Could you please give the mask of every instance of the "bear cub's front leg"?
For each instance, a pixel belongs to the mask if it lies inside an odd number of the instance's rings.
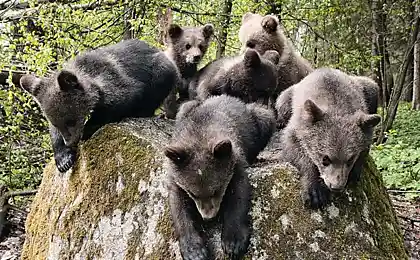
[[[249,245],[251,232],[251,228],[250,217],[248,213],[250,209],[251,191],[251,187],[247,176],[241,169],[241,172],[234,175],[226,191],[223,203],[224,203],[222,221],[222,246],[225,254],[231,259],[241,259],[245,254]]]
[[[54,126],[50,126],[50,133],[54,157],[57,168],[59,172],[63,173],[67,171],[75,164],[76,160],[76,156],[77,148],[73,147],[69,147],[65,145],[64,140],[60,133],[58,131]]]
[[[169,200],[171,213],[175,232],[178,237],[181,254],[184,260],[203,260],[208,258],[208,253],[205,242],[199,231],[202,228],[199,214],[191,198],[181,189],[175,184],[171,184],[169,191]]]

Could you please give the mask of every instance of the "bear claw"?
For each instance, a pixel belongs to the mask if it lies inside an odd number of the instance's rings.
[[[243,255],[245,255],[246,252],[249,244],[249,232],[248,232],[244,230],[241,233],[239,229],[232,232],[227,232],[227,233],[223,238],[222,247],[225,254],[225,255],[229,257],[229,259],[241,259]]]
[[[314,209],[319,209],[324,207],[329,203],[330,199],[330,192],[326,186],[319,182],[315,182],[311,184],[311,186],[306,190],[306,194],[304,194],[304,202],[307,207]]]
[[[194,242],[188,241],[190,242],[184,241],[186,242],[180,243],[180,249],[184,260],[205,260],[208,258],[208,254],[207,249],[201,241]]]
[[[58,153],[55,156],[55,160],[57,168],[61,173],[63,173],[69,170],[74,164],[76,160],[76,153],[70,149],[66,149],[65,151]]]

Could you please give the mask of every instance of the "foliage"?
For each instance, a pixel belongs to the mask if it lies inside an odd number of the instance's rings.
[[[388,139],[386,143],[378,145],[372,149],[371,153],[379,169],[382,173],[386,186],[392,189],[413,190],[420,191],[420,142],[419,138],[420,134],[420,111],[415,111],[411,110],[411,105],[407,103],[402,103],[399,107],[398,115],[394,124],[394,129],[388,131]],[[420,194],[410,194],[412,197],[419,196]]]

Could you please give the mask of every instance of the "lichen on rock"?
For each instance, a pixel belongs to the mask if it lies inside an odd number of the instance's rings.
[[[33,203],[26,225],[27,233],[21,259],[181,259],[177,242],[172,229],[165,186],[166,178],[162,148],[172,133],[172,123],[163,120],[149,119],[137,119],[104,126],[90,139],[80,146],[76,166],[64,175],[57,171],[53,162],[47,165],[39,191]],[[268,160],[248,168],[253,188],[253,206],[250,213],[253,219],[253,235],[246,259],[407,259],[400,230],[391,204],[382,182],[381,177],[372,161],[368,161],[361,183],[356,187],[351,187],[347,192],[335,197],[332,204],[324,211],[312,211],[304,208],[300,198],[299,183],[294,169],[275,160],[272,155],[276,153],[274,137],[273,144],[260,156]],[[208,225],[209,247],[216,252],[216,258],[223,259],[220,243],[220,226]]]

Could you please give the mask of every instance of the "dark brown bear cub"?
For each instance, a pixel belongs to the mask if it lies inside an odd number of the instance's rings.
[[[299,170],[301,179],[303,200],[307,206],[315,209],[324,207],[329,201],[331,191],[342,191],[349,181],[355,183],[359,180],[372,140],[373,129],[380,121],[380,115],[368,113],[374,111],[373,107],[369,107],[362,87],[355,86],[358,82],[352,77],[338,70],[325,68],[316,70],[305,78],[299,83],[293,86],[288,90],[292,96],[291,100],[292,114],[282,136],[282,152],[285,160],[293,164]]]
[[[212,24],[207,24],[201,27],[181,27],[176,24],[171,24],[167,31],[167,48],[165,51],[166,56],[175,63],[179,71],[182,81],[170,94],[164,103],[165,116],[171,119],[175,117],[179,104],[188,100],[188,89],[189,83],[197,72],[197,67],[205,55],[211,41],[211,38],[214,33],[214,28]],[[176,97],[178,93],[179,98]]]
[[[116,122],[128,117],[146,117],[153,116],[155,111],[162,103],[173,87],[177,85],[180,80],[176,66],[160,51],[139,40],[127,40],[116,44],[83,53],[67,63],[62,71],[57,72],[49,78],[41,78],[31,75],[24,75],[20,81],[21,86],[32,95],[39,105],[50,124],[51,138],[55,161],[59,172],[65,172],[75,164],[77,145],[80,139],[87,139],[98,129],[107,123]],[[85,123],[87,116],[91,119]]]
[[[252,49],[247,49],[245,53],[234,57],[226,57],[215,61],[209,64],[199,71],[195,79],[190,82],[190,98],[193,98],[196,90],[198,100],[203,100],[213,95],[218,95],[225,94],[236,97],[247,103],[255,102],[267,104],[270,99],[273,106],[276,99],[272,99],[277,85],[277,79],[276,66],[279,61],[279,56],[277,51],[271,50],[264,53],[264,55],[259,55],[258,52]]]
[[[247,164],[255,160],[258,154],[267,144],[275,128],[275,120],[273,112],[255,104],[245,104],[237,98],[223,95],[209,98],[202,103],[198,101],[191,101],[184,103],[176,117],[175,128],[172,139],[164,152],[167,158],[167,167],[169,182],[169,200],[171,213],[174,226],[179,241],[181,253],[184,259],[192,260],[207,259],[211,253],[206,246],[206,238],[202,229],[203,220],[212,219],[218,216],[222,225],[222,246],[226,255],[234,259],[240,258],[246,253],[250,237],[250,222],[249,215],[251,195],[251,188],[247,173],[244,168]]]

